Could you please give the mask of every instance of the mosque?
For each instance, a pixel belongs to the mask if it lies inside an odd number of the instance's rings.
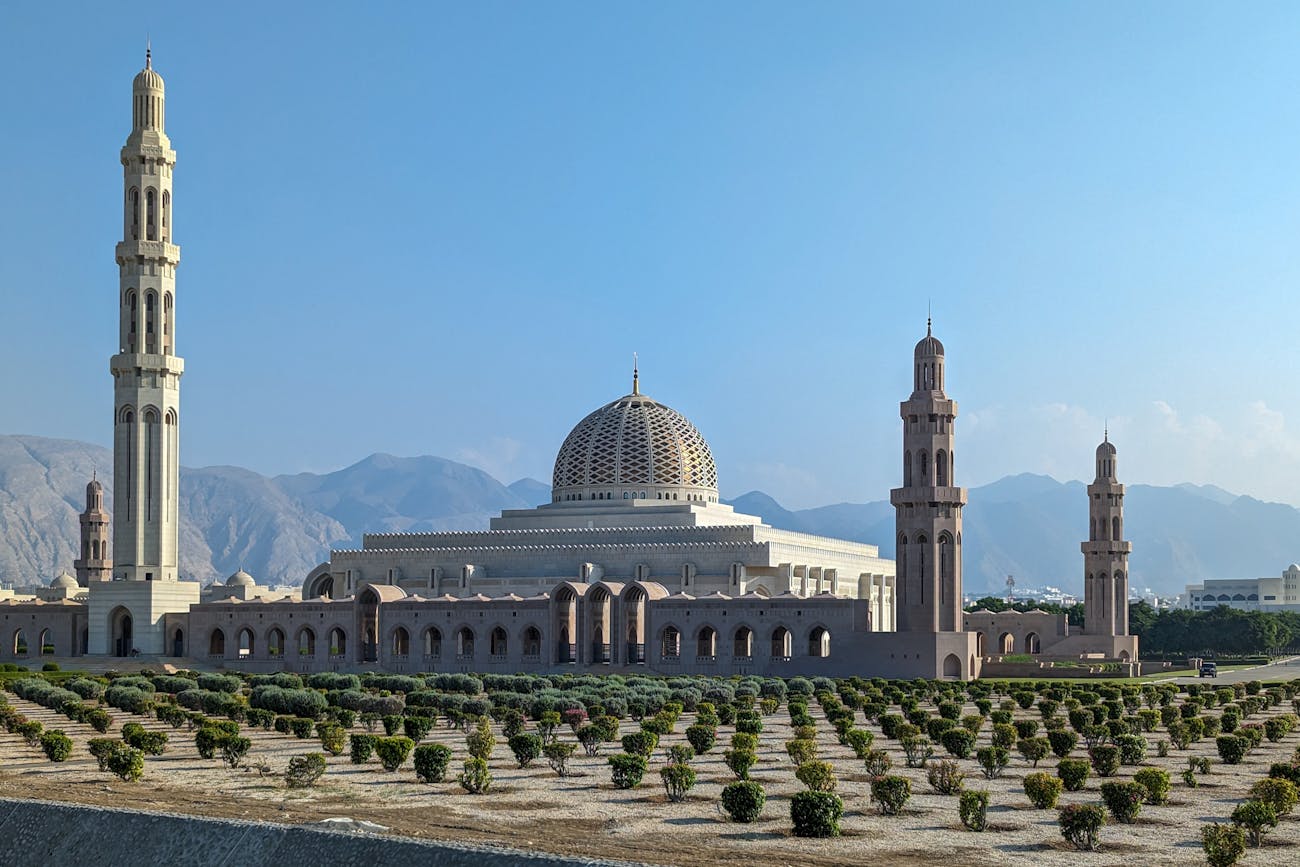
[[[1073,636],[1063,618],[962,610],[962,516],[967,492],[956,484],[954,448],[957,403],[945,393],[945,353],[930,327],[914,348],[913,389],[903,403],[902,486],[890,492],[896,512],[896,563],[872,545],[776,529],[719,501],[717,469],[706,439],[685,416],[643,393],[634,370],[631,391],[579,420],[556,454],[551,502],[533,509],[505,511],[481,531],[364,535],[360,549],[338,550],[307,576],[300,595],[275,598],[242,570],[207,592],[178,578],[179,392],[185,363],[176,353],[176,271],[181,254],[171,235],[174,151],[165,132],[164,84],[149,55],[132,88],[132,130],[123,149],[123,240],[117,244],[120,352],[109,361],[114,383],[114,507],[110,522],[99,481],[89,482],[75,577],[61,574],[36,601],[0,601],[8,637],[0,641],[0,661],[87,655],[172,657],[250,671],[604,672],[976,678],[985,660],[1012,652],[1136,660],[1137,641],[1127,633],[1127,554],[1113,444],[1099,446],[1097,480],[1089,488],[1093,533],[1085,544],[1087,628]]]

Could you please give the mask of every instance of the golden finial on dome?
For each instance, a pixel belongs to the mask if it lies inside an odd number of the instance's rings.
[[[637,353],[634,351],[634,369],[632,395],[639,395],[639,379],[638,360]]]

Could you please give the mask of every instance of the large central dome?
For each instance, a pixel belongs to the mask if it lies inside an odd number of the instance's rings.
[[[634,386],[633,392],[594,411],[577,424],[565,440],[558,453],[553,473],[553,501],[622,500],[640,499],[717,502],[717,471],[707,442],[691,422],[671,408],[639,393]]]

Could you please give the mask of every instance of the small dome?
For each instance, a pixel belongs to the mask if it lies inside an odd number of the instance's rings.
[[[1300,565],[1293,563],[1288,567],[1287,571],[1300,571]]]
[[[255,582],[252,576],[241,569],[230,576],[225,582],[226,586],[254,586]]]
[[[151,67],[151,50],[146,51],[146,66],[134,77],[133,86],[133,91],[149,90],[164,91],[163,78]]]
[[[88,483],[86,489],[87,496],[90,497],[95,495],[102,494],[103,490],[102,484],[95,479]]]
[[[559,450],[553,472],[553,499],[564,500],[566,493],[592,498],[593,489],[612,492],[614,499],[623,499],[625,491],[655,499],[661,494],[680,497],[697,496],[710,501],[717,498],[717,471],[709,446],[696,427],[680,413],[636,391],[593,411],[575,426]]]
[[[76,578],[65,571],[51,581],[50,587],[53,589],[75,589],[79,586]]]
[[[1111,456],[1115,456],[1117,452],[1115,446],[1109,442],[1108,438],[1097,447],[1097,457]]]
[[[927,321],[927,333],[925,337],[917,343],[914,352],[914,356],[918,359],[922,358],[941,357],[945,355],[943,344],[937,338],[932,335],[930,323]]]

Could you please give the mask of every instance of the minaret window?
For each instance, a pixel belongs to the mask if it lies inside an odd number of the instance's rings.
[[[921,485],[927,485],[929,477],[928,456],[923,449],[918,455],[919,480]]]
[[[129,192],[128,197],[128,205],[130,212],[130,230],[132,240],[139,240],[139,234],[140,209],[139,204],[139,190],[133,187]]]
[[[165,242],[169,240],[169,234],[168,230],[169,224],[171,198],[169,191],[164,191],[162,197],[162,212],[161,216],[163,232],[162,233],[162,240]]]
[[[935,462],[935,471],[936,485],[943,487],[948,486],[948,476],[946,462],[947,461],[946,454],[943,450],[936,451]]]
[[[145,309],[145,330],[146,352],[152,353],[156,352],[155,318],[156,296],[152,291],[146,294]]]
[[[1112,517],[1112,539],[1118,541],[1122,539],[1121,530],[1121,519],[1117,516]]]
[[[148,240],[156,240],[157,232],[156,227],[157,195],[155,190],[149,189],[146,194],[146,228]]]
[[[903,481],[904,487],[908,487],[912,486],[912,465],[911,452],[906,450],[904,457],[904,476]]]

